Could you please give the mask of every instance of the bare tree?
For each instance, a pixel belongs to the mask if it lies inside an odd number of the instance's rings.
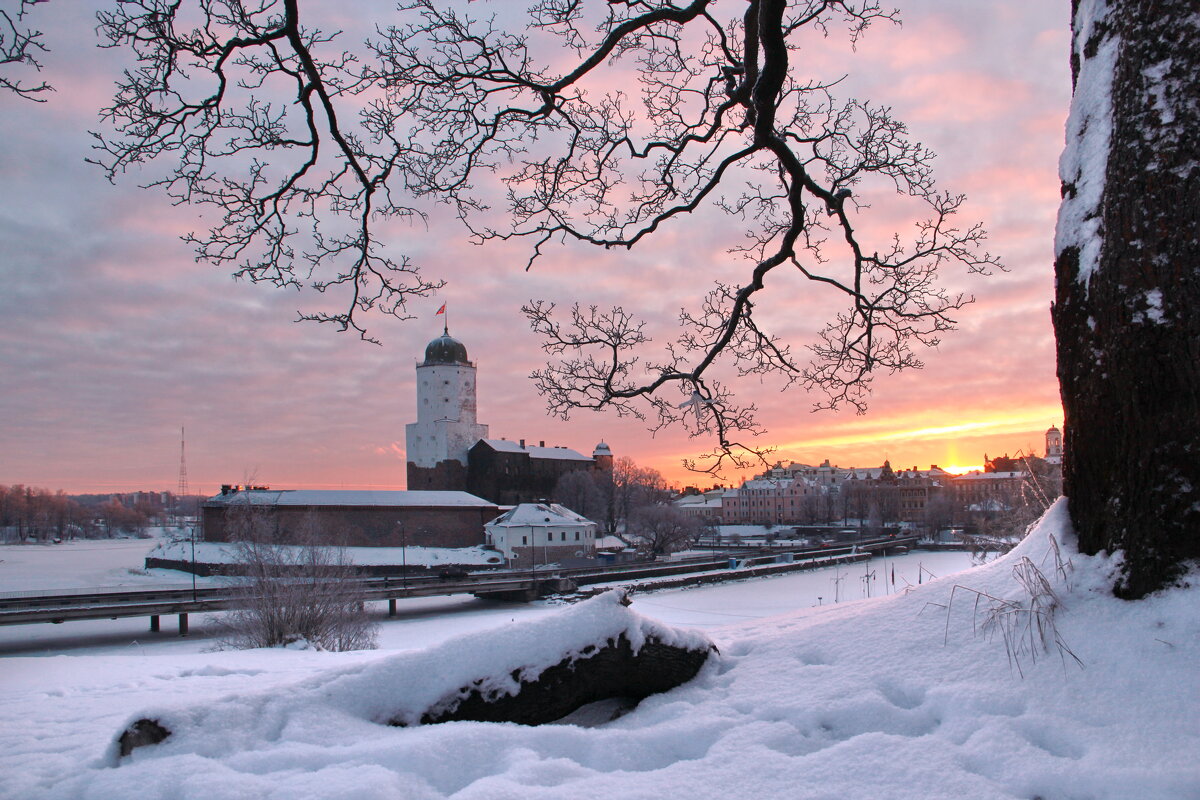
[[[646,505],[635,510],[628,520],[626,531],[630,538],[636,541],[639,551],[652,556],[664,555],[687,547],[698,538],[706,529],[703,521],[684,512],[670,504]]]
[[[48,52],[42,32],[25,26],[25,17],[33,6],[41,4],[48,0],[20,0],[16,9],[12,14],[8,9],[0,8],[0,68],[5,69],[0,74],[0,90],[9,91],[21,97],[38,102],[45,102],[44,94],[54,90],[46,81],[33,85],[24,84],[20,79],[14,79],[5,74],[10,66],[23,65],[31,67],[40,73],[42,65],[38,59],[40,53]]]
[[[300,0],[215,0],[201,3],[127,0],[99,17],[109,47],[131,47],[138,57],[105,113],[112,131],[97,138],[98,159],[111,177],[156,158],[168,160],[167,174],[153,182],[179,201],[217,206],[220,219],[208,232],[191,236],[200,258],[229,266],[251,280],[346,291],[341,310],[300,315],[367,335],[359,320],[372,308],[403,317],[406,300],[439,287],[385,247],[374,227],[379,218],[419,216],[415,199],[449,203],[479,241],[520,239],[530,242],[529,268],[553,244],[562,240],[627,251],[707,205],[728,213],[748,228],[735,253],[748,260],[743,281],[712,284],[679,312],[680,333],[655,350],[645,323],[621,308],[575,305],[563,320],[551,303],[533,301],[524,310],[553,361],[533,375],[553,414],[599,408],[716,437],[714,452],[689,466],[710,471],[762,455],[738,437],[758,431],[753,406],[740,404],[718,374],[780,375],[791,385],[822,394],[817,407],[864,407],[873,375],[920,366],[917,349],[937,343],[969,297],[943,290],[937,273],[946,263],[985,273],[999,263],[982,250],[982,228],[953,222],[964,199],[934,186],[929,153],[885,107],[836,96],[837,80],[805,75],[790,60],[805,38],[841,26],[855,43],[872,23],[896,21],[873,0],[751,0],[727,18],[714,0],[534,0],[516,32],[460,2],[401,0],[394,25],[382,26],[359,50],[345,51],[332,33],[301,25]],[[753,312],[769,274],[782,268],[843,305],[801,351],[774,335]],[[924,208],[913,228],[879,240],[863,233],[867,197],[884,187]],[[503,226],[481,213],[499,203],[509,212]],[[639,87],[638,98],[609,88],[615,82]]]
[[[607,472],[580,470],[564,473],[556,483],[553,496],[555,502],[583,516],[595,521],[607,521],[612,493],[612,478]]]
[[[657,470],[639,465],[630,458],[623,456],[615,459],[611,474],[612,490],[612,511],[610,533],[622,525],[627,525],[629,521],[640,509],[665,503],[669,496],[666,481]]]
[[[289,533],[287,545],[280,542],[276,525],[268,511],[251,506],[231,505],[226,522],[235,553],[237,570],[244,575],[241,603],[224,616],[222,644],[237,648],[277,647],[302,642],[329,651],[368,649],[376,647],[376,627],[366,615],[363,595],[355,580],[358,572],[342,548],[330,544],[311,518]]]

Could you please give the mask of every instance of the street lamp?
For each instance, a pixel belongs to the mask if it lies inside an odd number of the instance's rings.
[[[400,531],[402,544],[402,586],[405,596],[407,596],[407,572],[406,559],[407,549],[406,530],[403,521],[398,521],[397,525]]]
[[[190,526],[191,558],[192,566],[191,570],[192,576],[192,583],[193,603],[197,602],[196,573],[195,540],[196,526]]]

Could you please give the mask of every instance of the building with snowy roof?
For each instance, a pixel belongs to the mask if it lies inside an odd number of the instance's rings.
[[[602,440],[590,456],[563,446],[546,446],[544,439],[534,446],[521,439],[489,438],[489,427],[477,421],[476,365],[469,361],[466,347],[444,329],[443,335],[427,344],[424,360],[417,365],[417,422],[406,425],[407,485],[410,490],[441,491],[466,491],[499,505],[513,505],[551,497],[558,479],[569,472],[612,468],[612,451]]]
[[[597,528],[597,524],[561,505],[550,503],[522,503],[487,524],[485,528],[487,543],[501,553],[512,566],[526,566],[559,562],[570,559],[594,557]]]
[[[675,498],[672,502],[675,507],[689,517],[694,517],[706,522],[717,523],[722,522],[723,503],[724,497],[729,490],[722,488],[708,490],[698,494],[685,495]]]
[[[485,439],[477,442],[469,451],[467,489],[474,494],[491,499],[501,505],[514,505],[552,497],[558,480],[567,473],[597,468],[595,460],[572,449],[559,446],[547,447],[543,440],[535,446],[526,444],[525,440]]]
[[[305,539],[310,533],[322,540],[350,546],[389,546],[468,547],[484,544],[484,525],[498,515],[499,509],[495,504],[461,491],[284,490],[222,486],[222,493],[202,503],[203,538],[207,541],[231,541],[252,534],[285,543]]]

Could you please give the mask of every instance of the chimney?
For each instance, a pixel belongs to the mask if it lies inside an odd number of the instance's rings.
[[[525,439],[521,438],[523,439],[520,439],[519,444],[521,448],[525,448]]]
[[[231,489],[232,489],[231,485],[221,485],[221,495],[225,496],[231,493]]]
[[[545,444],[544,439],[543,441],[539,441],[539,447],[545,447]]]

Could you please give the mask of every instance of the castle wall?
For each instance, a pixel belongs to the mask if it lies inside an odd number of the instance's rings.
[[[250,509],[221,506],[205,506],[202,510],[203,540],[221,542],[239,537],[239,531],[251,530],[284,544],[300,540],[310,531],[317,533],[322,541],[347,546],[387,546],[468,547],[485,544],[484,525],[500,514],[496,506],[446,507],[313,506],[254,506]]]
[[[407,490],[462,491],[468,491],[468,467],[456,460],[447,459],[438,463],[435,467],[431,468],[420,467],[410,461],[407,465]],[[476,494],[480,497],[485,496]]]

